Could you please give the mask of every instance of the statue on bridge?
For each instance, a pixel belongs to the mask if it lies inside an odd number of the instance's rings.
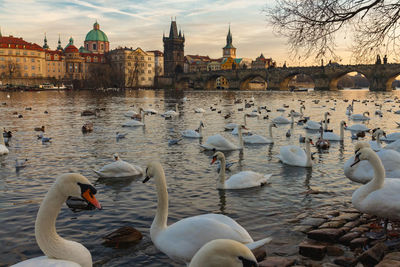
[[[374,64],[378,65],[381,64],[381,59],[379,53],[377,56],[376,63]]]
[[[383,62],[383,64],[387,64],[387,55],[384,55]]]

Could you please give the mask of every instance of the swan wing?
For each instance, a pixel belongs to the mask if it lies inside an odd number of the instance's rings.
[[[346,177],[355,182],[364,184],[369,182],[374,176],[374,172],[371,164],[367,161],[362,161],[355,165],[351,167],[351,164],[355,163],[354,162],[354,156],[352,156],[345,162],[344,167],[344,172]]]
[[[396,179],[386,178],[384,184],[382,188],[374,191],[368,194],[363,200],[360,193],[365,185],[356,190],[353,195],[352,200],[354,206],[361,211],[367,213],[373,214],[383,218],[388,218],[394,220],[400,220],[400,194],[399,196],[400,188],[400,180]]]
[[[199,133],[194,130],[185,130],[181,132],[182,136],[190,138],[197,138],[201,137]]]
[[[222,238],[235,240],[244,244],[254,242],[245,229],[232,219],[224,215],[218,214],[205,214],[202,215],[186,218],[175,223],[169,226],[156,237],[154,241],[157,247],[171,258],[180,261],[189,262],[194,255],[203,245],[212,240]]]
[[[26,260],[18,263],[14,265],[11,266],[14,267],[39,267],[37,266],[44,267],[82,267],[79,264],[74,262],[65,260],[51,259],[46,256],[40,256],[42,257],[38,257]]]
[[[283,163],[290,165],[296,166],[300,166],[304,167],[306,165],[306,161],[307,157],[305,151],[299,147],[294,145],[290,145],[288,146],[284,146],[280,148],[280,155],[279,157]]]
[[[269,139],[259,135],[253,135],[249,136],[244,136],[243,139],[244,143],[249,144],[266,144],[273,143],[273,140]]]
[[[126,122],[121,126],[126,127],[130,127],[141,126],[145,125],[140,121],[135,120],[131,120]]]
[[[323,132],[323,139],[331,141],[340,141],[340,136],[332,132]]]
[[[351,125],[352,126],[346,128],[346,130],[357,131],[366,131],[370,130],[364,125],[360,124],[355,124]]]
[[[271,121],[278,124],[289,124],[290,122],[289,120],[282,116],[279,116],[275,118]]]
[[[0,155],[4,155],[9,153],[9,152],[8,148],[4,145],[0,144]]]
[[[94,171],[102,177],[127,177],[139,175],[143,173],[143,171],[140,167],[132,165],[122,160],[118,160],[114,162],[106,165],[99,170],[100,171]]]
[[[225,189],[240,189],[254,187],[260,186],[268,182],[269,178],[273,175],[269,174],[265,175],[251,171],[242,171],[242,172],[232,175],[229,179],[225,181]]]
[[[209,149],[224,150],[234,150],[239,148],[233,144],[229,141],[227,140],[219,134],[212,136],[208,137],[208,138],[205,144],[202,145],[203,148]]]
[[[390,141],[395,141],[399,139],[400,139],[400,132],[397,132],[389,134],[385,137],[387,138],[383,137],[380,139]]]
[[[400,140],[396,140],[396,141],[385,146],[384,149],[389,149],[396,150],[394,151],[400,152]]]
[[[237,126],[237,124],[235,123],[230,123],[228,124],[227,124],[223,127],[227,130],[232,130],[236,128]]]

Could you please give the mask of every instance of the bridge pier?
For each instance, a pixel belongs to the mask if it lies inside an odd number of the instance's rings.
[[[330,81],[327,77],[322,77],[318,78],[314,78],[314,90],[323,91],[334,90],[338,90],[336,85],[333,86]]]
[[[378,76],[374,76],[369,79],[370,83],[370,91],[392,91],[392,83],[394,79],[393,80],[391,79],[383,78]]]

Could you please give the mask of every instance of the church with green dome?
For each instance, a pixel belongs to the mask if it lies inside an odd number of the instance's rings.
[[[100,26],[97,21],[93,24],[93,29],[87,33],[84,43],[84,50],[88,51],[91,53],[106,54],[109,50],[109,41],[107,36],[104,32],[100,30]]]

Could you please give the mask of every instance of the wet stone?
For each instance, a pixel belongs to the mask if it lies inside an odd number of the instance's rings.
[[[308,232],[308,238],[320,241],[330,242],[334,242],[338,240],[344,233],[345,232],[341,229],[333,228],[325,228],[321,229],[318,229]]]
[[[293,229],[293,230],[298,232],[307,233],[311,230],[315,228],[314,227],[309,225],[298,225],[300,226],[295,226]]]
[[[285,267],[292,266],[295,262],[295,260],[293,259],[289,259],[282,257],[267,257],[266,259],[261,262],[259,262],[259,267]]]
[[[333,262],[338,265],[341,266],[347,267],[351,267],[355,266],[357,262],[356,262],[354,258],[346,257],[338,257],[340,258],[336,258]]]
[[[344,253],[343,249],[342,249],[339,247],[334,245],[332,246],[327,246],[326,248],[326,252],[328,256],[342,256]]]
[[[340,212],[338,211],[332,211],[325,213],[330,216],[336,217],[340,215]]]
[[[301,225],[308,225],[312,226],[317,227],[324,223],[326,220],[322,218],[308,218],[304,220],[301,223]]]
[[[363,265],[368,267],[372,267],[379,263],[383,256],[387,247],[386,245],[382,243],[379,243],[374,246],[366,251],[358,257],[358,261],[360,261]]]
[[[316,260],[322,260],[324,257],[326,253],[326,246],[319,244],[314,244],[304,241],[306,242],[302,242],[299,246],[299,254],[306,257]]]
[[[369,231],[369,228],[361,227],[356,227],[352,229],[351,228],[350,232],[359,232],[363,233]]]
[[[390,260],[384,260],[377,264],[375,267],[400,267],[400,261],[392,260],[388,259]]]
[[[389,252],[386,256],[385,254],[384,260],[391,260],[400,261],[400,252],[394,252],[390,253]]]
[[[368,242],[368,238],[362,237],[358,237],[360,238],[356,238],[351,241],[350,241],[349,245],[351,249],[354,249],[358,247],[364,247]]]
[[[266,250],[266,245],[262,246],[258,248],[253,249],[252,252],[256,258],[258,262],[263,260],[265,259],[267,255]]]
[[[322,224],[319,228],[338,228],[343,226],[346,222],[345,220],[336,220],[338,221],[334,220],[336,221],[329,221]]]
[[[331,220],[341,220],[352,221],[357,219],[361,216],[360,215],[359,213],[343,213],[341,214],[337,217],[336,217]]]
[[[340,243],[348,245],[350,242],[352,240],[359,237],[362,234],[359,232],[351,232],[346,234],[341,237],[340,237],[339,241]]]
[[[356,221],[351,221],[346,223],[344,226],[344,227],[348,227],[353,228],[359,226],[361,222],[361,220],[354,220]]]

